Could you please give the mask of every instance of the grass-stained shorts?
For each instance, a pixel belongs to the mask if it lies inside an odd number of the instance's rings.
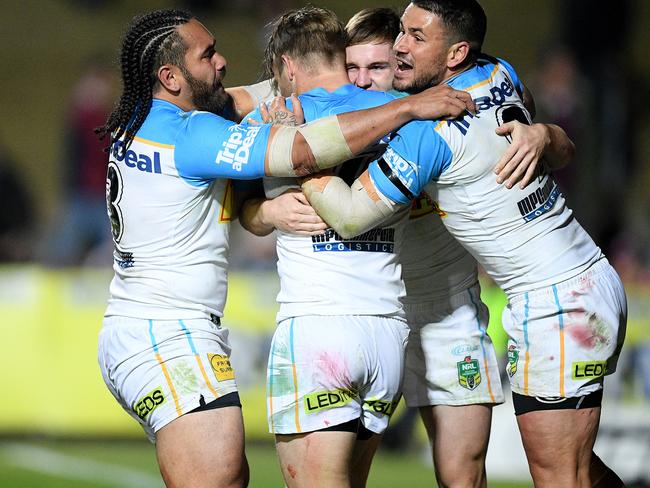
[[[343,316],[302,316],[284,320],[279,323],[274,335],[269,356],[267,375],[267,407],[270,432],[277,434],[292,434],[319,430],[357,419],[369,430],[381,434],[387,427],[390,417],[400,398],[404,359],[404,350],[408,336],[408,329],[404,320],[379,316],[347,315]]]
[[[528,396],[545,397],[579,397],[602,389],[603,375],[614,373],[624,338],[627,315],[626,297],[620,278],[604,257],[579,275],[571,279],[549,287],[519,295],[512,299],[503,314],[503,325],[509,336],[507,369],[513,392]]]
[[[406,305],[407,319],[411,331],[408,341],[403,392],[408,406],[417,407],[436,405],[449,405],[458,406],[484,403],[495,404],[504,401],[496,355],[493,344],[487,333],[489,314],[487,307],[480,299],[480,288],[478,284],[471,288],[435,302]]]
[[[111,392],[126,411],[141,424],[152,443],[157,431],[176,418],[227,394],[237,391],[234,373],[229,360],[231,349],[228,342],[228,330],[208,319],[150,320],[117,316],[105,317],[99,337],[98,359],[104,381]]]

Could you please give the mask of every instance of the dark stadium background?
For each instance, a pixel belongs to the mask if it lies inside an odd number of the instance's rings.
[[[66,123],[74,89],[92,59],[115,60],[123,28],[134,14],[151,9],[183,5],[193,11],[217,37],[217,49],[228,59],[227,87],[258,81],[265,25],[275,13],[304,3],[291,0],[190,1],[184,2],[87,0],[3,1],[0,16],[0,175],[8,169],[25,189],[25,203],[0,187],[2,221],[22,219],[24,225],[14,234],[0,234],[0,306],[1,345],[0,364],[0,487],[63,487],[160,486],[153,450],[105,390],[95,360],[95,346],[110,277],[110,256],[96,250],[93,260],[80,257],[72,267],[45,257],[50,235],[58,228],[67,191],[65,145]],[[598,450],[628,482],[650,487],[650,470],[645,460],[650,453],[650,193],[650,120],[646,114],[650,84],[649,32],[650,1],[622,0],[617,2],[481,0],[489,19],[485,51],[509,59],[536,97],[540,121],[561,123],[579,148],[575,165],[558,176],[577,214],[624,278],[631,307],[625,360],[605,402]],[[264,351],[273,325],[275,280],[272,241],[249,238],[234,227],[233,277],[226,320],[239,344],[257,350],[256,355],[239,359],[238,377],[243,388],[253,487],[281,486],[270,437],[264,431],[263,375]],[[430,486],[434,483],[424,435],[419,427],[411,434],[412,440],[403,451],[383,450],[374,465],[369,486]],[[496,410],[488,462],[490,486],[531,486],[508,404]],[[359,9],[372,6],[404,7],[405,3],[340,0],[312,2],[332,9],[345,21]],[[502,303],[502,296],[484,280],[485,289],[496,311]],[[491,329],[498,335],[498,312]]]

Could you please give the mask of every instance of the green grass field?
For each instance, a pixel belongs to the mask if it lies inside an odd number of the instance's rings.
[[[112,487],[129,488],[159,488],[163,486],[157,467],[153,447],[146,442],[88,441],[22,440],[0,440],[0,488],[108,488]],[[375,460],[367,486],[380,488],[385,487],[431,487],[436,486],[433,480],[433,470],[425,461],[423,454],[417,453],[395,455],[388,452],[380,452]],[[251,472],[251,488],[283,487],[272,444],[248,444],[247,451]],[[532,486],[524,483],[502,483],[490,480],[489,486],[495,488],[522,488]]]

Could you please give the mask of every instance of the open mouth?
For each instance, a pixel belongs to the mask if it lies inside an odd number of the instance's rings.
[[[402,73],[406,71],[414,69],[413,68],[413,66],[409,63],[405,61],[402,59],[397,59],[397,67],[396,72],[398,73]]]

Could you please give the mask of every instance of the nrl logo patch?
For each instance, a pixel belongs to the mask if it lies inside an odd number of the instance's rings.
[[[458,376],[459,384],[463,387],[473,391],[481,382],[481,377],[478,360],[470,358],[472,356],[466,356],[463,361],[457,362]]]
[[[514,344],[511,344],[508,348],[507,355],[508,363],[506,367],[506,371],[511,378],[517,371],[517,367],[519,352]]]

